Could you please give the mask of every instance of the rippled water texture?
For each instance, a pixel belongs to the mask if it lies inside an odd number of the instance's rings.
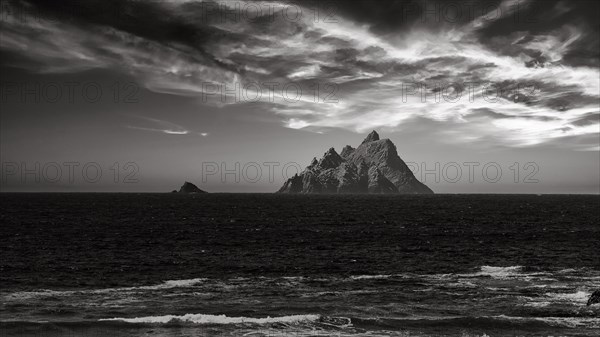
[[[499,195],[373,196],[182,195],[158,194],[2,194],[1,271],[1,336],[430,336],[444,335],[465,336],[563,335],[596,336],[600,333],[600,305],[585,306],[592,290],[600,288],[599,196],[503,196]]]

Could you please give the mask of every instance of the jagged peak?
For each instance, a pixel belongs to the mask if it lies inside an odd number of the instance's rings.
[[[346,157],[352,153],[355,149],[351,146],[350,145],[346,145],[342,150],[340,155],[345,158]]]
[[[335,156],[339,156],[337,152],[335,151],[334,147],[332,147],[323,155],[326,157],[333,155]]]
[[[342,157],[339,155],[333,147],[331,147],[324,155],[320,162],[321,162],[324,160],[334,160],[335,162],[339,162],[343,161]]]
[[[339,155],[335,150],[333,147],[327,151],[321,159],[318,164],[319,167],[324,168],[334,168],[340,165],[341,162],[343,162],[343,158],[339,156]]]
[[[376,131],[373,130],[363,141],[362,143],[373,142],[371,141],[376,141],[380,140],[379,135]]]

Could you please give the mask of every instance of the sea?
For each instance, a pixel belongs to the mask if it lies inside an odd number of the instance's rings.
[[[410,336],[600,336],[600,305],[585,305],[592,292],[600,287],[600,195],[383,195],[177,194],[89,193],[2,193],[0,217],[0,336]]]

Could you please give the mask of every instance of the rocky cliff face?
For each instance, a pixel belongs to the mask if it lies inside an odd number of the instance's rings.
[[[417,180],[402,159],[398,156],[395,145],[388,139],[380,139],[378,134],[373,130],[356,149],[348,145],[339,154],[331,147],[319,161],[315,157],[311,164],[301,173],[289,179],[278,192],[282,193],[376,193],[433,194],[432,190]]]

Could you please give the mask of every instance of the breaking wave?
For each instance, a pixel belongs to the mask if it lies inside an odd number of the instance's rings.
[[[491,317],[495,319],[510,321],[513,322],[540,322],[548,325],[557,327],[580,328],[600,328],[600,318],[584,317],[514,317],[502,315]]]
[[[189,314],[183,315],[174,315],[152,316],[129,318],[113,318],[101,319],[98,321],[118,321],[130,323],[139,323],[164,324],[177,322],[182,323],[207,324],[261,324],[284,323],[290,323],[311,322],[319,320],[322,316],[318,315],[295,315],[276,317],[257,318],[245,317],[229,317],[225,315],[190,314]]]
[[[522,266],[495,267],[493,266],[480,266],[480,271],[469,275],[474,276],[488,276],[493,278],[497,278],[501,279],[511,277],[522,275],[521,272],[523,268]]]
[[[582,291],[578,291],[574,293],[546,293],[546,295],[554,301],[561,302],[569,302],[579,304],[585,304],[588,300],[591,295],[591,290],[590,292]]]
[[[5,299],[10,300],[16,299],[21,300],[39,297],[62,296],[68,296],[84,294],[101,294],[119,292],[124,292],[147,291],[190,287],[208,280],[205,278],[196,278],[194,279],[172,280],[167,280],[160,284],[147,286],[124,287],[118,288],[90,289],[88,290],[71,290],[63,291],[49,290],[25,291],[11,293],[5,296]]]

